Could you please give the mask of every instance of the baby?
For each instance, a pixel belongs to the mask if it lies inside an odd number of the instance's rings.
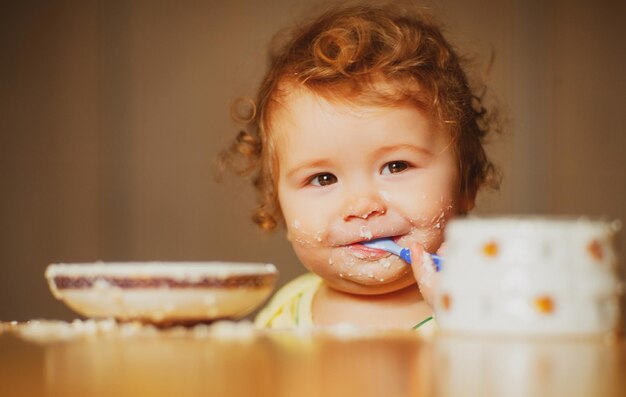
[[[399,7],[390,3],[386,6],[362,5],[335,8],[294,30],[288,41],[272,54],[269,69],[261,85],[246,132],[242,132],[221,159],[229,165],[243,165],[241,172],[253,172],[259,203],[253,219],[262,229],[271,230],[284,222],[288,238],[301,262],[310,272],[285,285],[256,318],[257,327],[325,326],[338,324],[409,329],[428,322],[432,315],[429,301],[436,282],[433,265],[424,252],[437,253],[443,241],[443,232],[448,219],[472,210],[478,188],[490,181],[494,169],[481,146],[490,124],[480,98],[470,88],[458,54],[444,38],[438,26],[421,10]],[[412,251],[412,265],[389,253],[363,246],[361,242],[386,236]]]

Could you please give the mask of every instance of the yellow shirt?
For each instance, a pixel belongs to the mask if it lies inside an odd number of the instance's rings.
[[[294,279],[281,288],[272,298],[268,304],[257,316],[254,323],[257,328],[278,328],[283,329],[313,327],[312,308],[313,299],[320,286],[322,285],[322,279],[318,276],[312,273],[306,273]],[[431,333],[434,329],[435,325],[432,317],[428,317],[413,327],[421,333]]]
[[[286,328],[309,327],[313,327],[312,312],[312,306],[313,298],[318,289],[321,285],[322,279],[318,276],[312,273],[306,273],[289,282],[278,291],[272,298],[269,303],[257,316],[255,320],[255,326],[259,328]]]

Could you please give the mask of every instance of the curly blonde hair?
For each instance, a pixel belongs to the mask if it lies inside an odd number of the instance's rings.
[[[273,230],[282,219],[276,188],[278,165],[271,124],[273,112],[283,96],[294,87],[304,88],[331,100],[371,105],[386,106],[408,102],[427,112],[450,132],[461,178],[460,195],[473,198],[480,186],[487,184],[497,186],[495,167],[488,159],[482,143],[494,123],[483,105],[482,97],[471,89],[460,57],[444,37],[438,24],[421,9],[413,7],[400,7],[395,3],[384,5],[365,4],[336,7],[292,30],[285,41],[271,50],[269,68],[260,86],[256,101],[240,101],[234,105],[236,112],[234,118],[248,125],[239,133],[231,146],[219,155],[222,168],[234,169],[242,175],[252,175],[259,203],[253,215],[253,221],[265,230]]]

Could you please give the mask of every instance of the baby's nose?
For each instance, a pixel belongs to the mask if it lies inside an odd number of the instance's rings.
[[[372,216],[383,215],[387,209],[383,200],[378,196],[372,195],[370,196],[362,196],[348,202],[342,214],[344,220],[349,220],[354,218],[367,219]]]

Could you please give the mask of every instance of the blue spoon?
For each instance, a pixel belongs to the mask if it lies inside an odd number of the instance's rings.
[[[390,238],[381,238],[372,240],[360,242],[363,245],[371,248],[383,250],[391,253],[398,256],[406,262],[411,264],[410,249],[402,247],[393,242]],[[435,254],[430,254],[436,269],[438,272],[440,270],[442,259],[439,255]]]

